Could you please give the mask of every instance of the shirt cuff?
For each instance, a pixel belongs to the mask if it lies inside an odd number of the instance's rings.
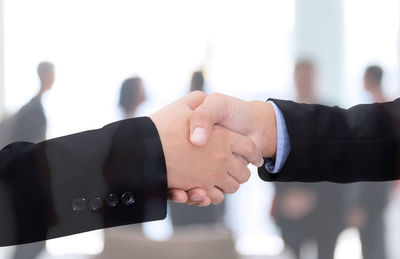
[[[266,158],[265,166],[266,170],[270,173],[277,173],[281,170],[283,166],[286,161],[291,149],[289,137],[285,120],[283,114],[279,108],[273,101],[269,101],[272,105],[275,113],[277,128],[277,142],[276,155],[276,159]]]

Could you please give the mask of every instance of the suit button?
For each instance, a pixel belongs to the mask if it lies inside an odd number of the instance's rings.
[[[135,200],[134,196],[132,192],[126,192],[121,196],[121,200],[124,205],[132,205],[135,201]]]
[[[94,211],[101,209],[103,205],[103,200],[100,198],[99,197],[92,199],[89,203],[90,209]]]
[[[85,198],[77,198],[72,201],[72,210],[75,211],[82,211],[82,210],[86,209],[87,206],[87,202]]]
[[[110,207],[114,207],[118,205],[117,204],[119,203],[119,198],[117,194],[109,194],[106,198],[106,202]]]

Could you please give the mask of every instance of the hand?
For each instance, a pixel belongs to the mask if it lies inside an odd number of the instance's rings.
[[[215,93],[206,97],[203,102],[195,110],[190,120],[190,139],[193,144],[201,146],[206,144],[209,138],[212,126],[217,124],[221,126],[251,138],[264,157],[274,157],[276,152],[276,123],[275,114],[271,103],[260,101],[252,101],[248,102],[232,97],[221,94]]]
[[[205,145],[208,141],[212,127],[216,124],[250,137],[254,142],[258,151],[262,153],[263,157],[275,157],[276,149],[276,123],[275,114],[272,106],[269,102],[255,101],[247,102],[236,98],[216,93],[208,96],[204,99],[203,103],[196,108],[190,120],[190,139],[193,144],[198,146]],[[205,191],[197,188],[186,193],[180,190],[172,189],[169,193],[171,199],[177,202],[192,204],[196,203],[200,205],[207,204],[208,199],[205,195]],[[255,164],[258,166],[263,166],[263,160]]]
[[[257,152],[254,142],[249,138],[219,126],[210,127],[210,137],[208,143],[202,146],[194,146],[189,141],[189,121],[195,108],[203,102],[205,95],[200,92],[194,92],[175,102],[167,106],[161,110],[150,116],[157,128],[161,139],[166,163],[168,184],[168,188],[174,188],[187,191],[197,187],[204,190],[209,198],[209,202],[218,203],[224,199],[223,193],[232,193],[238,190],[240,184],[246,182],[250,176],[250,172],[247,167],[247,161],[255,163],[259,162],[262,158],[260,152]],[[241,161],[234,156],[234,154],[243,157],[246,161]]]

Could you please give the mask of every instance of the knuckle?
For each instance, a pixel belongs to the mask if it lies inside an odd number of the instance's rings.
[[[196,90],[191,92],[192,95],[200,97],[205,96],[205,93],[199,90]]]
[[[211,99],[217,98],[217,99],[222,97],[222,94],[217,92],[213,92],[215,93],[211,93],[209,96],[210,100]]]
[[[250,170],[247,169],[244,174],[243,183],[247,183],[245,182],[249,181],[250,177],[251,177],[251,173]]]
[[[223,193],[219,190],[218,191],[215,187],[210,193],[209,196],[211,200],[210,202],[213,204],[217,204],[221,203],[224,199],[224,197]]]
[[[240,185],[238,184],[234,184],[232,187],[232,191],[231,189],[232,192],[230,193],[234,193],[237,192],[240,187]]]
[[[238,179],[240,184],[244,184],[245,183],[250,179],[251,174],[249,170],[243,170],[240,175],[240,179]]]
[[[216,205],[220,204],[224,199],[224,196],[222,195],[221,195],[217,197],[211,202],[215,205]]]
[[[237,183],[232,183],[228,186],[227,186],[225,191],[227,194],[231,194],[236,192],[239,188],[239,184]]]
[[[256,159],[256,154],[257,154],[256,150],[256,146],[254,142],[253,141],[249,141],[249,142],[246,146],[246,150],[245,148],[248,157],[250,160],[255,159]]]
[[[256,153],[256,146],[254,142],[250,140],[250,142],[248,146],[248,149],[249,153],[254,154]]]
[[[215,156],[217,160],[218,162],[219,160],[219,163],[223,164],[227,164],[229,162],[230,158],[229,154],[226,152],[220,152]]]

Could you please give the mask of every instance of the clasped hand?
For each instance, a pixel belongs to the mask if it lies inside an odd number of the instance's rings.
[[[257,101],[247,102],[231,97],[219,94],[212,94],[207,96],[201,92],[193,92],[150,116],[158,130],[163,148],[166,165],[169,194],[169,199],[179,203],[196,204],[200,206],[207,206],[211,204],[218,204],[224,200],[224,194],[235,193],[250,177],[250,172],[247,166],[249,162],[258,167],[263,165],[264,161],[263,157],[274,157],[276,147],[276,134],[275,115],[270,103]]]

